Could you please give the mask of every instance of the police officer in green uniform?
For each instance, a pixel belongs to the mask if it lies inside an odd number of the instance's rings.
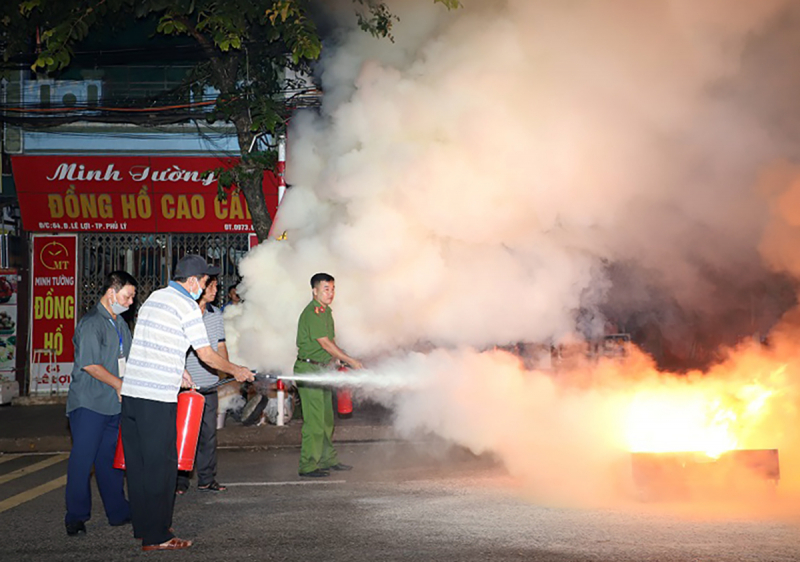
[[[335,332],[331,306],[335,293],[334,277],[326,273],[318,273],[311,277],[312,300],[305,308],[299,317],[297,337],[298,356],[293,370],[297,374],[319,373],[331,368],[334,360],[342,361],[355,369],[363,368],[360,361],[348,355],[335,344]],[[334,418],[331,389],[298,382],[298,389],[301,401],[303,420],[299,475],[307,477],[325,477],[330,475],[330,470],[351,470],[351,466],[340,463],[332,443]]]

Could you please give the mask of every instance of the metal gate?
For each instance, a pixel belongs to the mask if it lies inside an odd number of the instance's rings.
[[[85,313],[98,302],[106,275],[115,270],[126,270],[138,281],[137,302],[142,304],[151,292],[165,286],[171,277],[171,273],[180,258],[189,253],[200,254],[209,263],[220,267],[218,303],[224,302],[227,288],[238,281],[238,263],[248,250],[248,233],[177,234],[90,234],[78,235],[78,269],[79,273],[78,308],[80,316]]]

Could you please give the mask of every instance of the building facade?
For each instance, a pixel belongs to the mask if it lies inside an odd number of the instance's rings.
[[[223,190],[218,185],[218,172],[237,164],[240,151],[234,129],[227,123],[210,124],[203,119],[153,126],[143,124],[109,123],[91,119],[95,109],[103,106],[107,85],[99,72],[84,80],[40,79],[20,70],[7,79],[4,91],[5,110],[60,109],[59,115],[70,115],[70,107],[81,117],[37,128],[35,118],[17,124],[7,119],[4,126],[4,151],[12,172],[23,257],[18,267],[0,271],[0,298],[2,302],[3,278],[15,280],[14,340],[3,336],[3,313],[0,309],[0,377],[18,380],[22,393],[49,393],[66,392],[73,361],[72,338],[77,319],[97,302],[106,274],[116,269],[125,269],[139,281],[138,302],[143,302],[150,292],[166,284],[177,261],[186,253],[197,253],[221,268],[220,295],[237,279],[239,261],[256,241],[244,195],[235,187]],[[270,214],[274,217],[281,189],[279,178],[265,171],[262,187]],[[12,369],[3,372],[3,341],[15,348]],[[186,102],[200,105],[216,94],[207,90]],[[164,87],[147,80],[142,89]]]

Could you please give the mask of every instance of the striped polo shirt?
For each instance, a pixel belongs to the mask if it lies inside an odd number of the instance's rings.
[[[123,396],[148,399],[163,402],[176,402],[184,369],[187,350],[191,347],[197,349],[210,345],[200,309],[185,289],[172,280],[167,287],[153,292],[139,310],[134,335],[121,390]]]
[[[216,371],[201,361],[194,350],[190,350],[186,357],[186,369],[192,377],[194,384],[200,387],[206,387],[219,381],[219,377]],[[207,304],[205,312],[203,314],[203,319],[210,343],[214,351],[218,351],[218,345],[225,342],[225,336],[224,321],[222,311],[218,308],[213,307],[211,304]]]

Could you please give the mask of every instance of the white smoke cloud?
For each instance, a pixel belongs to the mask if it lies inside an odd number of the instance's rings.
[[[328,271],[339,279],[336,308],[340,342],[356,354],[371,354],[424,341],[447,345],[486,345],[565,338],[575,330],[577,310],[601,304],[610,286],[605,264],[632,262],[683,304],[705,303],[715,290],[701,276],[706,268],[744,276],[756,260],[760,234],[768,217],[768,206],[753,187],[758,170],[780,150],[758,121],[756,112],[714,89],[737,75],[747,38],[765,28],[782,3],[672,2],[467,2],[462,9],[449,12],[427,0],[390,4],[400,18],[394,31],[396,43],[375,39],[357,29],[346,33],[326,52],[321,74],[326,95],[321,115],[297,115],[290,134],[287,176],[292,186],[278,213],[276,232],[287,231],[289,240],[257,248],[241,265],[248,304],[232,325],[242,339],[238,353],[258,368],[291,368],[295,321],[309,295],[308,278],[317,271]]]
[[[290,371],[296,350],[294,340],[298,315],[310,298],[309,277],[320,270],[337,277],[337,342],[354,355],[368,357],[419,345],[483,348],[520,341],[551,342],[603,329],[599,308],[653,307],[653,286],[664,300],[712,317],[743,300],[744,288],[766,277],[759,251],[774,270],[800,272],[787,244],[800,223],[784,211],[793,194],[779,195],[799,175],[790,167],[767,189],[762,174],[779,159],[798,157],[793,128],[768,121],[773,99],[748,81],[770,59],[769,37],[793,34],[782,27],[792,3],[781,1],[474,1],[450,13],[429,0],[389,2],[400,19],[393,31],[396,43],[375,39],[356,28],[343,28],[326,47],[320,75],[325,93],[322,112],[296,115],[289,136],[287,179],[290,185],[274,226],[289,238],[260,245],[241,262],[243,306],[226,314],[233,355],[255,368]],[[555,422],[557,432],[529,435],[529,449],[553,454],[569,435],[576,464],[592,454],[592,428],[571,424],[572,416],[605,419],[617,400],[598,389],[564,398],[546,377],[525,382],[515,374],[497,379],[508,396],[527,384],[526,393],[548,398],[511,414],[520,428]],[[405,408],[427,407],[428,427],[471,448],[506,452],[502,443],[480,432],[481,423],[466,423],[483,399],[472,372],[508,371],[506,361],[468,356],[450,366],[451,379],[430,402],[397,403],[401,426]],[[614,280],[608,267],[623,263],[633,276]],[[604,437],[593,451],[605,458],[614,449]],[[758,329],[766,329],[783,310],[777,307]],[[426,358],[424,373],[446,359]],[[720,286],[732,288],[722,301]]]

